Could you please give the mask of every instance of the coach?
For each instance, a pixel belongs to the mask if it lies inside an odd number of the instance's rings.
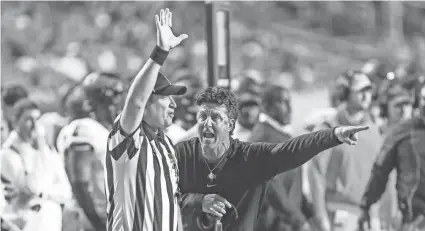
[[[283,143],[266,143],[260,142],[254,143],[244,142],[231,138],[237,118],[237,101],[235,95],[227,89],[215,87],[210,87],[198,95],[196,102],[198,109],[197,117],[198,123],[198,137],[177,144],[176,149],[180,174],[180,185],[183,195],[182,209],[183,219],[187,230],[211,230],[217,219],[221,219],[224,230],[249,231],[256,230],[258,214],[267,189],[262,185],[278,174],[298,167],[325,149],[331,148],[344,142],[353,145],[357,143],[357,132],[367,130],[368,126],[339,127],[323,130],[300,136]]]

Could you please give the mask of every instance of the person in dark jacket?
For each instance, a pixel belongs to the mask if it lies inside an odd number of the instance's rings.
[[[264,231],[285,230],[289,231],[294,230],[308,230],[309,226],[307,221],[313,212],[308,209],[308,203],[302,191],[302,169],[299,167],[278,175],[273,178],[267,185],[267,190],[266,197],[260,212],[258,229]],[[260,114],[259,123],[254,127],[250,142],[265,142],[276,143],[288,141],[292,138],[290,123],[292,113],[290,92],[287,88],[273,85],[269,85],[265,87],[262,99],[262,105],[264,105],[264,113]]]
[[[378,95],[378,99],[380,111],[380,132],[385,137],[394,127],[407,120],[412,118],[413,114],[413,95],[400,84],[398,80],[389,80],[383,82]],[[380,211],[386,211],[386,213],[381,212],[380,219],[381,217],[382,227],[389,227],[394,226],[395,223],[400,223],[400,215],[397,208],[397,196],[395,184],[396,180],[396,171],[392,171],[389,176],[388,183],[385,193],[387,196],[382,197]]]
[[[372,174],[362,199],[361,207],[363,210],[363,214],[359,221],[361,228],[366,227],[365,223],[370,223],[369,209],[382,195],[386,187],[389,174],[395,168],[397,172],[397,180],[396,185],[398,197],[398,205],[402,215],[402,230],[425,230],[425,86],[424,84],[421,91],[420,104],[421,115],[406,121],[393,128],[387,136],[381,148],[381,151],[373,167]]]
[[[265,194],[265,187],[259,187],[278,174],[300,166],[319,153],[324,150],[345,143],[353,145],[357,143],[358,132],[368,130],[368,126],[345,126],[327,129],[300,136],[283,143],[252,143],[240,141],[231,137],[237,118],[237,101],[235,95],[226,88],[210,87],[198,95],[196,102],[198,109],[197,117],[198,121],[198,137],[178,143],[175,148],[178,161],[179,175],[179,185],[183,194],[181,205],[185,230],[211,230],[218,220],[222,221],[223,230],[237,230],[250,231],[255,230],[261,205]]]

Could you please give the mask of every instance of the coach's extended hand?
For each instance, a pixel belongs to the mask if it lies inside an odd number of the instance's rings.
[[[163,49],[167,51],[168,51],[181,43],[184,39],[188,38],[188,34],[181,34],[180,36],[176,37],[173,33],[171,29],[172,25],[172,14],[169,10],[168,8],[165,10],[161,9],[160,14],[159,16],[155,14],[155,19],[157,30],[157,45]]]
[[[334,131],[337,138],[342,142],[351,145],[356,145],[358,140],[358,132],[364,131],[369,129],[369,126],[343,126],[339,127],[336,127]]]

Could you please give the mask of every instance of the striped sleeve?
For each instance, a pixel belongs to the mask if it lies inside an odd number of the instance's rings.
[[[120,124],[120,120],[121,114],[115,119],[112,130],[109,135],[108,140],[108,153],[117,161],[126,151],[130,159],[134,156],[141,147],[142,139],[139,139],[139,136],[142,135],[141,125],[134,131],[130,134],[127,134],[122,128]]]
[[[143,137],[138,127],[132,134],[125,134],[120,125],[119,115],[114,122],[113,128],[109,134],[104,176],[105,182],[105,193],[107,200],[107,231],[134,230],[141,230],[142,224],[149,225],[149,217],[144,216],[145,193],[146,173],[147,173],[146,162],[148,155],[143,155],[144,159],[139,157],[138,153],[146,154],[149,148],[144,135]]]

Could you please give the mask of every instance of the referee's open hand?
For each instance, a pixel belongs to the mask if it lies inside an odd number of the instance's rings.
[[[341,142],[346,143],[350,145],[356,145],[358,140],[358,132],[364,131],[369,129],[369,126],[341,126],[336,128],[335,128],[334,132],[337,137]]]
[[[206,213],[215,216],[213,217],[222,218],[226,213],[226,207],[228,208],[232,208],[232,205],[224,198],[216,194],[208,194],[203,197],[202,204],[202,211]]]
[[[155,15],[155,19],[157,30],[157,45],[163,49],[167,51],[168,51],[181,43],[184,39],[188,38],[188,34],[182,34],[176,37],[173,33],[171,29],[172,27],[172,14],[168,8],[164,10],[162,9],[161,8],[160,15]]]

